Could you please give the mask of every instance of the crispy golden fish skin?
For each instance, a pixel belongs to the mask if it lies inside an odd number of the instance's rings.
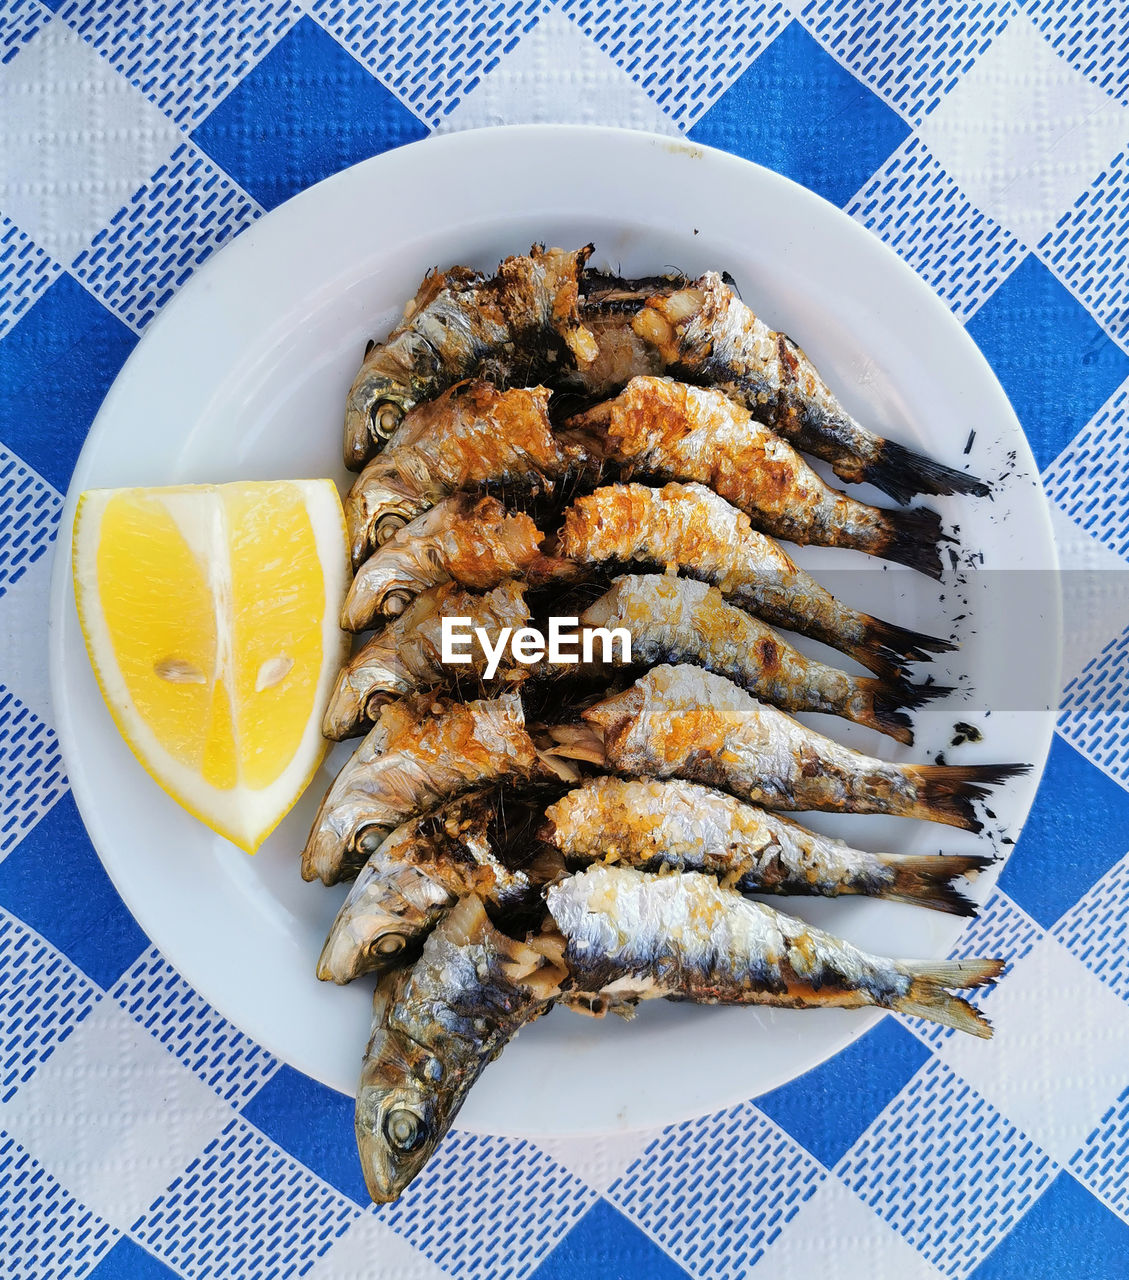
[[[571,419],[568,426],[602,433],[609,458],[623,465],[625,479],[637,474],[655,482],[694,481],[704,484],[748,515],[754,529],[799,544],[851,548],[912,567],[937,579],[942,575],[939,544],[942,537],[940,516],[927,508],[886,510],[870,506],[826,485],[795,449],[719,390],[692,386],[663,377],[638,377],[631,380],[619,396]]]
[[[394,1201],[425,1165],[453,1121],[475,1080],[519,1030],[551,1008],[565,974],[559,960],[559,938],[554,949],[536,939],[517,942],[492,926],[480,900],[471,894],[459,902],[428,938],[414,967],[385,976],[374,1000],[373,1030],[364,1055],[355,1108],[355,1128],[361,1165],[369,1193],[377,1204]]]
[[[530,616],[521,583],[513,578],[484,594],[471,592],[450,581],[421,593],[403,613],[392,618],[348,660],[339,674],[324,715],[323,735],[332,740],[342,740],[367,731],[387,702],[425,688],[458,684],[463,680],[476,689],[484,683],[487,659],[477,635],[463,647],[471,661],[453,666],[442,663],[442,625],[445,618],[469,618],[471,627],[482,627],[494,644],[504,627],[518,628],[527,624]],[[514,665],[507,648],[505,658],[495,674],[493,682],[503,685],[523,676],[528,669]]]
[[[910,721],[905,711],[952,691],[940,685],[914,686],[900,680],[856,677],[805,656],[752,614],[728,604],[719,589],[694,579],[655,574],[623,576],[579,617],[582,627],[625,628],[631,636],[631,656],[633,665],[692,663],[726,677],[756,696],[784,710],[826,712],[872,728],[907,744],[914,740]]]
[[[541,387],[500,390],[488,383],[472,380],[451,387],[434,401],[423,403],[406,416],[380,455],[373,459],[355,481],[344,504],[354,567],[358,566],[400,528],[456,490],[487,484],[503,487],[518,480],[526,487],[539,481],[547,487],[581,460],[553,433],[548,415],[549,391]]]
[[[601,302],[608,290],[593,289],[591,303],[581,306],[581,316],[600,342],[615,344],[617,358],[598,358],[585,367],[595,369],[614,364],[621,372],[633,362],[632,374],[667,373],[684,381],[717,387],[802,450],[830,462],[837,476],[848,482],[870,482],[903,504],[916,493],[988,495],[989,486],[971,474],[948,467],[869,431],[853,419],[839,403],[804,352],[785,335],[772,331],[737,295],[727,278],[710,271],[693,281],[674,277],[645,297],[650,282],[621,282],[614,312]],[[621,332],[630,324],[632,339]],[[606,378],[597,389],[606,390]]]
[[[539,756],[527,731],[520,697],[515,693],[464,703],[435,698],[426,693],[384,707],[376,724],[347,761],[323,799],[302,855],[302,876],[307,880],[318,878],[328,885],[353,876],[390,832],[413,815],[426,810],[457,793],[503,778],[527,778],[539,773]]]
[[[411,409],[475,373],[495,382],[523,385],[546,380],[555,366],[593,358],[596,343],[578,320],[578,277],[593,247],[569,251],[535,245],[529,255],[506,258],[491,278],[461,267],[426,280],[404,319],[385,342],[371,345],[347,398],[343,455],[348,468],[359,471],[384,445]]]
[[[351,585],[342,610],[341,627],[354,632],[365,630],[384,618],[396,616],[420,593],[449,580],[480,591],[489,589],[510,578],[523,577],[529,582],[576,576],[575,567],[542,553],[544,537],[528,514],[508,511],[497,498],[458,493],[440,502],[394,534],[362,565]]]
[[[955,648],[950,642],[907,630],[850,609],[803,572],[776,542],[752,528],[747,515],[699,483],[669,483],[658,489],[635,482],[599,488],[575,501],[566,512],[558,540],[559,554],[580,564],[647,565],[670,570],[716,585],[722,594],[765,621],[816,639],[850,656],[876,674],[887,678],[899,675],[903,665]]]
[[[545,892],[549,913],[566,942],[565,958],[575,993],[564,999],[586,1011],[623,1010],[643,999],[665,998],[711,1004],[764,1005],[789,1008],[880,1007],[960,1029],[983,1038],[991,1037],[991,1025],[975,1008],[949,991],[991,984],[1005,966],[1000,959],[905,961],[873,956],[802,921],[722,887],[712,876],[691,872],[676,876],[651,874],[628,868],[597,865],[550,886]]]
[[[1016,764],[955,766],[898,764],[863,755],[807,728],[781,711],[758,701],[727,679],[690,665],[663,665],[649,671],[629,689],[582,711],[583,720],[602,731],[605,758],[616,771],[633,776],[679,777],[713,786],[770,809],[892,814],[940,822],[976,832],[983,828],[972,807],[988,788],[1030,768]]]
[[[496,786],[467,793],[401,825],[387,837],[361,870],[330,930],[317,969],[318,978],[344,984],[365,973],[401,965],[416,952],[431,929],[460,898],[472,893],[511,915],[537,904],[541,887],[565,872],[562,856],[529,836],[546,801],[560,794],[561,785],[539,789],[535,808],[532,795],[510,796]]]
[[[540,838],[559,851],[570,868],[602,861],[648,871],[667,869],[702,872],[743,893],[820,896],[865,895],[922,906],[961,916],[975,915],[975,905],[952,882],[987,866],[992,859],[975,855],[904,855],[866,852],[808,830],[783,817],[719,791],[677,778],[634,780],[605,776],[587,779],[547,808]]]

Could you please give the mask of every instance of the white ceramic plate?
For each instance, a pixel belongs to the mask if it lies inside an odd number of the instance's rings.
[[[969,463],[988,477],[1015,465],[991,502],[954,498],[941,507],[991,569],[1054,568],[1051,529],[1031,456],[1009,405],[984,360],[946,309],[896,256],[831,205],[775,174],[721,153],[643,134],[565,127],[517,127],[444,136],[383,155],[321,183],[264,217],[199,272],[151,326],[110,391],[79,459],[64,512],[52,593],[51,667],[58,728],[72,786],[92,839],[114,883],[148,934],[192,985],[243,1030],[298,1069],[351,1093],[369,1025],[369,985],[338,989],[313,978],[314,961],[345,890],[301,881],[297,855],[340,749],[258,855],[251,859],[182,812],[142,771],[113,727],[84,653],[70,585],[69,536],[77,494],[89,487],[331,475],[348,483],[340,462],[342,405],[368,336],[384,334],[428,267],[456,262],[485,267],[537,240],[569,246],[595,240],[595,262],[640,275],[673,264],[684,271],[728,268],[755,309],[803,344],[851,412],[877,430],[960,466],[969,429],[978,432]],[[875,1014],[706,1009],[655,1004],[630,1023],[598,1023],[559,1011],[527,1030],[478,1083],[460,1119],[461,1126],[510,1133],[570,1133],[655,1125],[721,1108],[782,1083],[837,1051],[873,1023]],[[811,723],[875,754],[925,761],[948,743],[953,723],[994,705],[983,744],[949,753],[954,760],[1027,760],[1035,771],[999,792],[993,810],[1014,836],[1028,812],[1050,741],[1060,625],[1054,590],[1000,607],[999,580],[983,574],[958,595],[907,572],[889,573],[851,551],[823,551],[796,557],[817,572],[862,568],[850,602],[904,624],[948,634],[948,617],[968,611],[954,674],[976,673],[977,699],[950,702],[919,720],[919,745],[911,750],[818,716]],[[808,902],[781,904],[881,954],[940,957],[954,944],[963,922],[925,911],[868,901]],[[867,847],[913,851],[976,850],[976,837],[907,820],[816,817],[811,824]],[[1039,694],[1018,699],[995,688],[1016,635],[1046,662]]]

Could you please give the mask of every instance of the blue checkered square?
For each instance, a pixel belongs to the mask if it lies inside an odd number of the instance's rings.
[[[308,186],[348,166],[396,146],[424,137],[427,128],[310,18],[304,18],[294,25],[263,59],[192,133],[193,140],[265,208],[271,208]]]
[[[178,1274],[128,1238],[119,1239],[88,1276],[87,1280],[177,1280]]]
[[[613,1280],[686,1280],[688,1273],[627,1218],[604,1200],[600,1200],[574,1226],[548,1257],[532,1274],[531,1280]]]

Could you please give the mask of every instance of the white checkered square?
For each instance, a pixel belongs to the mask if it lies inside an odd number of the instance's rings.
[[[434,126],[496,66],[498,62],[537,21],[544,0],[476,0],[461,4],[453,0],[407,0],[393,5],[374,5],[365,0],[302,0],[309,12],[424,121]]]
[[[530,1273],[596,1200],[596,1194],[528,1141],[456,1131],[449,1134],[425,1169],[399,1200],[385,1211],[384,1221],[436,1264],[464,1280],[519,1280]],[[466,1230],[466,1223],[475,1223],[473,1231]]]
[[[940,1280],[941,1274],[919,1252],[841,1182],[834,1174],[825,1177],[761,1258],[752,1273],[756,1280],[798,1280],[799,1276],[829,1280]]]
[[[0,1110],[0,1124],[26,1147],[46,1169],[83,1202],[118,1227],[125,1230],[226,1124],[231,1111],[202,1083],[140,1029],[116,1003],[105,998]]]
[[[193,990],[154,948],[148,948],[109,992],[140,1025],[224,1100],[237,1109],[242,1106],[277,1069],[276,1061],[267,1051],[239,1031]]]
[[[634,1129],[571,1137],[539,1138],[534,1141],[538,1147],[596,1191],[604,1193],[623,1175],[664,1132],[663,1128],[650,1129]]]
[[[20,459],[0,445],[0,596],[19,581],[31,565],[39,561],[53,544],[62,507],[62,499],[58,492]]]
[[[1129,4],[1124,0],[1024,0],[1024,8],[1058,54],[1113,96],[1129,105],[1129,77],[1125,55],[1129,40]]]
[[[14,917],[0,909],[0,1026],[0,1103],[7,1103],[18,1089],[88,1015],[99,997],[95,985],[50,945]]]
[[[360,1215],[306,1274],[305,1280],[449,1280],[450,1273],[442,1269],[389,1228],[379,1217],[371,1212]]]
[[[825,1172],[819,1163],[751,1104],[742,1104],[723,1112],[668,1129],[609,1191],[607,1197],[654,1238],[693,1275],[705,1280],[721,1275],[744,1275],[814,1192]],[[709,1178],[700,1176],[708,1168]]]
[[[1124,146],[1129,134],[1129,112],[1058,56],[1026,17],[1014,13],[1004,30],[920,125],[921,139],[975,204],[1029,246],[1036,246]]]
[[[1090,1190],[1123,1217],[1129,1220],[1129,1091],[1127,1091],[1106,1113],[1071,1160],[1069,1168]]]
[[[57,17],[40,30],[11,61],[0,67],[0,209],[57,262],[66,265],[110,217],[169,156],[181,139],[176,126]]]
[[[15,1280],[81,1280],[113,1245],[118,1233],[75,1199],[19,1144],[0,1130],[0,1251],[5,1276]]]
[[[1009,971],[992,995],[989,1010],[996,1033],[989,1044],[966,1035],[947,1037],[939,1047],[940,1057],[1006,1117],[1061,1163],[1065,1163],[1111,1104],[1129,1084],[1129,1007],[1054,938],[1046,937]]]
[[[6,4],[0,7],[0,65],[9,61],[17,55],[25,42],[32,38],[38,30],[48,22],[52,16],[49,8],[37,0],[7,0]]]
[[[56,734],[6,688],[0,684],[0,858],[6,856],[49,810],[68,787]]]
[[[1053,932],[1058,941],[1125,1001],[1129,1004],[1129,855],[1113,866],[1055,925]],[[1129,851],[1129,832],[1125,832],[1125,847]]]
[[[1125,716],[1126,692],[1129,688],[1129,630],[1110,642],[1063,691],[1057,729],[1076,749],[1123,786],[1129,788],[1129,725]]]
[[[845,211],[885,241],[930,285],[962,322],[968,320],[1027,254],[1016,238],[973,206],[917,137],[912,135],[885,163],[849,203]]]
[[[738,6],[723,0],[566,0],[561,9],[663,108],[680,129],[688,130],[792,20],[787,6],[777,0],[755,0]]]
[[[615,63],[565,16],[551,9],[501,62],[442,121],[439,131],[519,123],[565,123],[613,126],[676,134],[678,129],[657,104]]]
[[[123,0],[69,0],[58,13],[107,60],[186,131],[196,126],[302,14],[289,0]]]
[[[172,156],[94,238],[73,262],[73,272],[130,326],[139,331],[211,253],[260,215],[260,207],[193,145],[185,143]]]
[[[356,1207],[274,1146],[248,1123],[234,1117],[223,1131],[141,1215],[131,1233],[158,1257],[187,1276],[257,1277],[302,1275],[359,1214]]]
[[[1129,152],[1121,151],[1075,202],[1072,208],[1038,246],[1039,255],[1116,340],[1124,346],[1129,340]]]
[[[1103,543],[1129,564],[1129,485],[1123,482],[1129,471],[1129,382],[1119,388],[1091,421],[1050,466],[1044,476],[1044,484],[1049,498],[1086,532]]]
[[[918,123],[929,113],[1005,27],[1013,8],[1011,0],[958,0],[954,3],[930,0],[811,0],[798,10],[800,21],[839,61],[882,96],[911,123]]]
[[[0,214],[0,339],[10,330],[24,313],[57,276],[61,268],[10,220]]]
[[[1054,1161],[942,1063],[934,1059],[925,1065],[844,1156],[834,1171],[856,1194],[941,1271],[957,1280],[969,1273],[1022,1216],[1059,1170]]]

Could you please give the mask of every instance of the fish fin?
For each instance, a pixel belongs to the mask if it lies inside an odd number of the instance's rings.
[[[904,744],[912,744],[914,740],[911,720],[907,712],[918,709],[930,701],[947,695],[953,691],[951,687],[936,684],[916,685],[900,679],[862,678],[856,680],[856,685],[869,696],[870,703],[858,720]]]
[[[995,859],[980,855],[906,855],[880,854],[879,861],[894,874],[893,883],[878,894],[882,898],[926,907],[949,914],[967,917],[976,915],[976,904],[952,884],[955,879],[987,868]]]
[[[993,1035],[991,1023],[967,1001],[950,993],[946,988],[967,989],[993,984],[1006,965],[1002,959],[973,959],[956,961],[924,962],[903,962],[897,967],[912,980],[907,994],[893,1001],[893,1008],[900,1013],[919,1017],[987,1039]]]
[[[1031,765],[1013,763],[996,765],[904,765],[902,770],[917,786],[918,798],[908,816],[934,821],[976,832],[982,830],[983,824],[974,813],[973,802],[985,798],[990,788],[1008,779],[1029,772]]]
[[[886,513],[884,523],[889,533],[889,540],[879,549],[882,558],[911,568],[938,580],[942,577],[940,542],[950,540],[942,531],[941,518],[937,512],[927,507],[916,507],[903,510],[893,510]]]
[[[861,644],[852,648],[851,655],[874,673],[888,679],[901,676],[904,663],[927,661],[935,654],[953,651],[957,647],[953,642],[901,627],[863,614],[864,638]]]
[[[984,497],[990,493],[990,485],[969,473],[956,470],[888,439],[882,441],[877,458],[867,464],[863,472],[864,478],[900,503],[907,503],[917,493],[938,495],[963,494]]]

